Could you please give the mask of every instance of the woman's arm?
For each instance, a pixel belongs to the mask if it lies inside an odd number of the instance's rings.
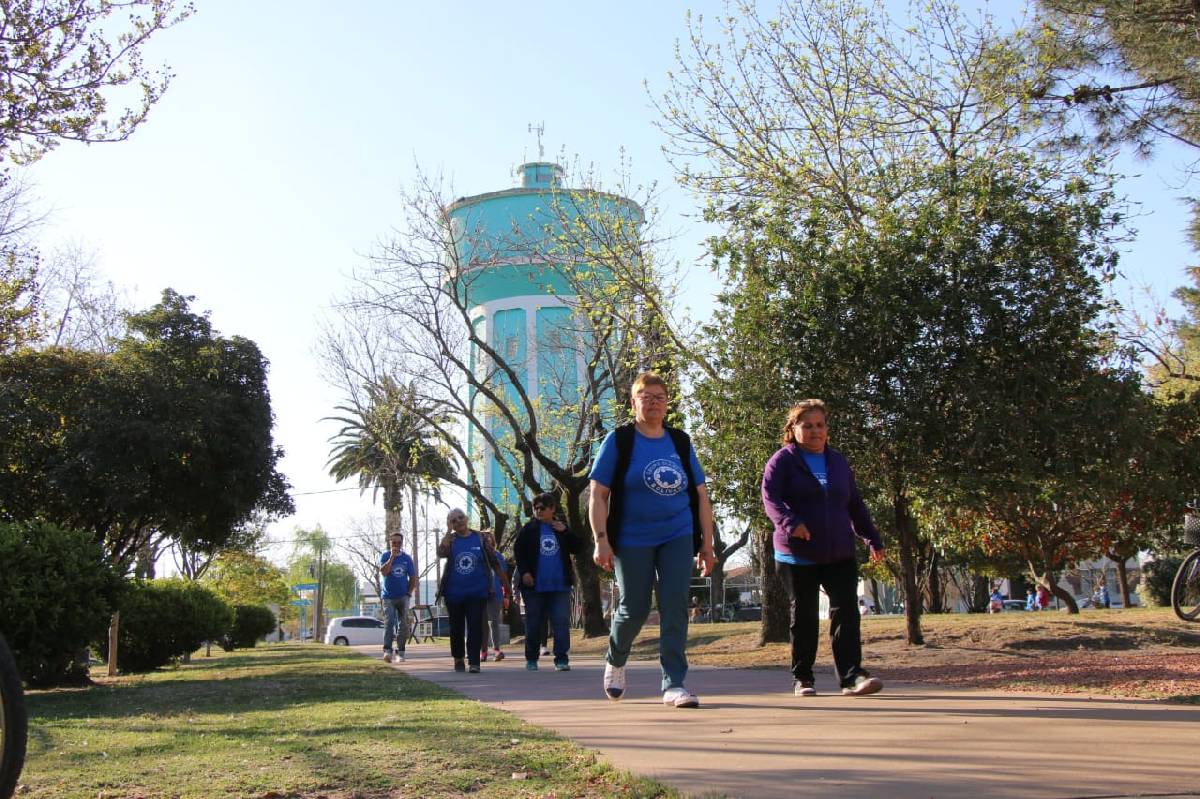
[[[609,571],[613,570],[613,555],[610,543],[607,536],[607,520],[609,508],[610,488],[594,480],[590,480],[589,521],[592,531],[595,547],[593,559],[597,566]]]

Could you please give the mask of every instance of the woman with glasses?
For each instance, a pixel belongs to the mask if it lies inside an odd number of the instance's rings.
[[[537,671],[543,619],[548,618],[553,631],[555,671],[570,671],[569,665],[571,589],[574,584],[574,573],[567,556],[578,549],[565,523],[555,517],[560,503],[554,493],[543,493],[535,497],[533,504],[535,518],[523,526],[517,536],[514,547],[519,585],[525,610],[525,648],[526,670]]]
[[[686,433],[665,424],[669,398],[665,381],[650,371],[639,375],[630,390],[635,422],[617,428],[604,439],[590,474],[589,518],[595,541],[594,563],[614,572],[620,591],[619,605],[613,615],[603,683],[606,696],[615,701],[625,696],[625,667],[632,644],[649,614],[652,589],[657,579],[660,620],[660,659],[664,705],[697,708],[700,700],[683,686],[688,667],[685,651],[688,626],[688,595],[694,559],[707,577],[713,566],[713,520],[703,472]]]
[[[455,508],[447,516],[448,531],[437,547],[437,556],[448,560],[437,595],[445,600],[450,623],[450,643],[455,672],[480,672],[480,658],[485,607],[494,590],[495,554],[486,545],[480,533],[469,528],[467,517],[463,510]]]

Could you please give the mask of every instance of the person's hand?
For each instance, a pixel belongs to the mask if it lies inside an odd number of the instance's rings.
[[[710,576],[716,563],[715,554],[711,547],[702,547],[695,557],[697,567],[701,570],[701,576],[706,577]]]
[[[560,520],[556,519],[549,523],[553,530],[557,532],[563,532],[566,528],[566,523]]]
[[[613,551],[606,537],[596,542],[595,547],[593,560],[596,565],[607,571],[613,571]]]
[[[804,523],[801,523],[792,530],[790,537],[805,540],[811,540],[811,535],[808,529]]]
[[[528,573],[524,573],[522,576],[522,584],[527,587],[533,587],[534,581],[532,574]]]
[[[883,562],[886,558],[886,550],[882,548],[878,549],[872,549],[870,552],[870,558],[871,562],[878,563]]]
[[[508,596],[504,596],[502,604],[504,610],[508,610],[510,606],[510,599]]]

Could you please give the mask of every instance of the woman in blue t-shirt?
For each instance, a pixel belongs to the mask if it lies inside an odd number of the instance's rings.
[[[525,646],[526,668],[532,671],[538,670],[539,649],[543,619],[549,618],[554,638],[554,663],[556,671],[570,671],[568,652],[570,644],[569,626],[571,602],[570,592],[574,582],[574,573],[567,555],[576,551],[574,540],[564,522],[556,519],[559,502],[554,493],[542,493],[533,499],[534,519],[524,525],[518,534],[514,546],[518,579],[525,611]]]
[[[447,516],[448,531],[437,547],[437,556],[448,560],[443,573],[439,594],[445,601],[450,623],[450,643],[455,671],[479,673],[483,621],[486,604],[493,591],[494,555],[486,546],[480,533],[469,528],[466,513],[455,507]],[[469,659],[469,668],[463,658]]]
[[[638,376],[631,389],[635,423],[616,429],[604,439],[590,474],[589,518],[595,540],[594,563],[614,572],[621,598],[613,616],[603,684],[607,697],[619,701],[625,692],[625,665],[633,642],[649,614],[652,588],[657,577],[660,620],[660,658],[664,704],[676,707],[699,707],[699,699],[683,686],[688,666],[685,653],[688,624],[688,594],[694,557],[706,577],[714,565],[712,512],[705,485],[705,475],[684,432],[665,426],[668,400],[667,386],[660,376],[648,371]]]

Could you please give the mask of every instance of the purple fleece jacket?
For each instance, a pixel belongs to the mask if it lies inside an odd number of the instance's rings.
[[[883,548],[882,540],[858,491],[853,473],[844,457],[828,446],[825,450],[827,465],[827,486],[823,487],[808,467],[797,444],[788,444],[777,451],[769,460],[764,470],[761,493],[765,511],[774,524],[773,545],[775,551],[794,555],[818,564],[834,563],[855,557],[854,535],[858,535],[874,550]],[[810,541],[791,537],[792,529],[804,522],[811,535]]]

